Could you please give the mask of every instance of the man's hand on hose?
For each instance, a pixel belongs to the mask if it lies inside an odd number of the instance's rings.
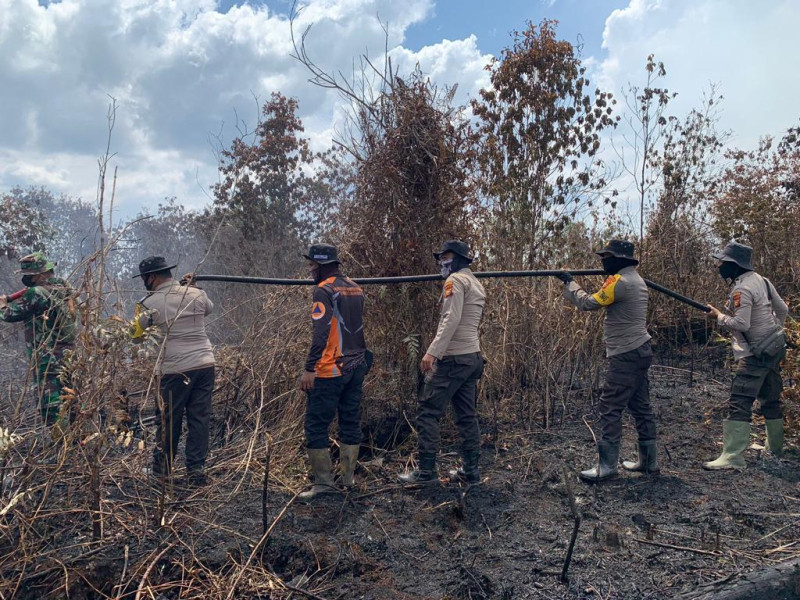
[[[430,354],[426,353],[421,361],[420,365],[420,369],[423,374],[433,370],[434,365],[436,357]]]
[[[555,275],[555,277],[562,281],[564,284],[568,284],[573,281],[573,276],[567,271],[561,271]]]
[[[189,286],[196,287],[195,277],[195,273],[191,272],[182,276],[180,280],[180,285],[184,286],[188,285]]]
[[[7,297],[6,295],[2,295],[1,297],[0,295],[0,310],[2,309],[6,309],[8,306],[8,302]]]
[[[712,318],[718,319],[720,315],[724,314],[723,313],[713,306],[709,304],[708,305],[708,306],[710,310],[706,315],[707,317]]]
[[[315,379],[315,372],[304,371],[299,380],[299,386],[298,386],[301,391],[308,392],[314,387]]]

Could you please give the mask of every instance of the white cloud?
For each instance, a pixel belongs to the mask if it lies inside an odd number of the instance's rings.
[[[292,56],[288,18],[265,7],[237,6],[222,14],[213,0],[66,0],[41,7],[36,0],[0,0],[0,186],[2,190],[18,183],[40,185],[88,199],[94,198],[98,157],[105,145],[107,123],[105,117],[110,94],[119,100],[113,146],[120,171],[117,194],[119,206],[127,215],[136,212],[141,205],[154,206],[162,197],[175,195],[187,205],[199,206],[209,201],[198,184],[211,185],[216,179],[215,159],[207,138],[224,123],[223,138],[235,136],[234,110],[252,126],[257,113],[253,95],[265,100],[273,90],[298,98],[307,133],[318,148],[328,146],[335,121],[342,113],[336,93],[308,84],[309,73]],[[350,72],[353,58],[366,52],[380,61],[386,42],[381,22],[388,25],[388,43],[398,63],[411,67],[418,61],[437,83],[460,83],[464,93],[475,90],[485,78],[482,68],[486,58],[479,53],[474,36],[462,41],[444,41],[411,54],[400,46],[408,27],[431,16],[433,0],[311,0],[297,17],[297,33],[313,24],[308,40],[308,52],[325,70]]]
[[[444,40],[437,44],[426,46],[416,53],[400,46],[389,52],[394,65],[398,67],[400,72],[410,72],[418,64],[423,73],[439,84],[449,85],[460,84],[454,101],[458,104],[465,104],[469,98],[475,98],[481,88],[487,88],[490,84],[489,74],[485,69],[492,56],[488,54],[481,54],[477,44],[477,38],[473,34],[465,40]]]
[[[644,65],[648,54],[654,53],[656,60],[664,62],[668,73],[662,85],[680,94],[673,104],[673,110],[680,115],[697,105],[702,94],[711,83],[718,84],[724,97],[721,126],[734,132],[733,144],[752,147],[763,134],[780,135],[783,130],[796,124],[799,115],[796,99],[800,93],[800,78],[795,75],[797,56],[794,40],[800,17],[800,4],[795,0],[775,0],[767,2],[753,2],[749,0],[631,0],[627,7],[612,12],[606,21],[603,36],[605,56],[593,58],[591,64],[595,72],[595,80],[601,87],[617,93],[630,82],[640,86],[644,80]]]

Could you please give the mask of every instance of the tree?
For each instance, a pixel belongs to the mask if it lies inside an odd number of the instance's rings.
[[[315,174],[323,157],[309,150],[308,140],[301,136],[305,128],[297,116],[298,102],[275,91],[263,106],[260,120],[253,132],[247,132],[233,140],[230,148],[223,150],[220,165],[221,182],[213,186],[214,206],[206,211],[204,220],[206,233],[223,244],[227,244],[236,257],[257,271],[274,269],[285,270],[297,265],[296,251],[308,238],[320,208],[329,208],[330,198],[324,196],[327,188]],[[215,236],[217,227],[223,227],[224,235]]]
[[[663,62],[656,62],[653,54],[649,54],[645,65],[646,81],[643,88],[629,84],[628,91],[624,96],[628,111],[624,118],[628,132],[623,134],[624,146],[616,148],[624,169],[633,180],[638,200],[640,252],[644,255],[647,249],[644,244],[648,208],[653,209],[656,202],[658,184],[662,175],[662,157],[660,144],[668,123],[675,122],[675,117],[667,117],[666,112],[669,103],[677,94],[655,84],[667,74]]]
[[[725,155],[732,162],[719,179],[717,193],[712,209],[714,220],[714,230],[722,240],[737,239],[754,247],[754,257],[756,268],[771,277],[777,285],[790,286],[782,292],[797,292],[797,266],[800,261],[800,145],[798,139],[800,128],[792,128],[787,131],[777,146],[771,137],[763,138],[756,151],[731,150]]]
[[[46,250],[47,241],[52,237],[53,233],[48,220],[48,215],[43,203],[47,200],[52,198],[52,193],[43,188],[32,187],[26,190],[18,186],[0,196],[0,213],[4,216],[0,223],[0,256],[5,256],[11,259],[18,258],[22,252]]]
[[[513,47],[505,49],[487,68],[490,72],[492,88],[480,91],[481,99],[473,102],[473,111],[478,118],[481,137],[480,165],[481,189],[491,206],[491,236],[506,242],[494,258],[506,265],[531,268],[546,257],[542,243],[560,233],[566,225],[578,218],[583,210],[597,205],[598,201],[612,203],[607,194],[608,173],[599,155],[602,131],[615,126],[617,120],[613,115],[614,100],[611,94],[596,89],[592,94],[577,49],[570,43],[556,38],[556,21],[544,20],[537,26],[531,24],[522,32],[515,32]]]

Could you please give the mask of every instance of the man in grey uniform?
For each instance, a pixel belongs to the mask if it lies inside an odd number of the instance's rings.
[[[782,455],[784,434],[781,402],[782,382],[779,365],[785,354],[785,348],[770,356],[755,356],[752,348],[774,333],[781,333],[789,309],[770,281],[754,271],[751,260],[753,248],[731,241],[721,253],[714,254],[720,275],[733,283],[728,303],[732,316],[727,315],[710,305],[710,317],[717,319],[719,325],[733,332],[732,345],[734,359],[737,365],[730,396],[727,419],[723,421],[723,450],[718,458],[703,465],[706,470],[740,469],[746,466],[742,454],[749,444],[751,425],[751,410],[754,399],[759,399],[766,426],[767,448],[776,456]]]
[[[646,326],[648,291],[644,281],[635,269],[639,262],[634,257],[634,246],[630,241],[612,240],[597,254],[601,257],[604,270],[609,276],[599,291],[590,295],[577,284],[569,273],[564,272],[558,277],[565,283],[564,296],[581,311],[590,311],[605,308],[604,337],[609,364],[600,400],[600,419],[601,433],[597,443],[599,461],[595,467],[579,474],[585,481],[598,482],[617,475],[622,426],[620,417],[626,406],[634,418],[638,435],[639,458],[635,462],[625,461],[622,466],[628,470],[649,473],[658,473],[656,442],[656,425],[650,402],[648,371],[652,362],[653,354]]]
[[[469,268],[473,259],[466,244],[456,240],[449,240],[434,256],[440,266],[442,276],[446,279],[441,297],[441,313],[437,332],[421,362],[420,368],[425,377],[425,384],[420,399],[417,420],[419,465],[417,470],[399,475],[401,483],[426,483],[438,481],[435,464],[440,442],[440,420],[448,403],[452,401],[457,426],[462,439],[461,452],[463,467],[450,472],[451,479],[476,484],[480,481],[478,466],[480,450],[480,433],[476,407],[477,383],[483,372],[484,362],[481,354],[478,330],[485,302],[485,290]]]

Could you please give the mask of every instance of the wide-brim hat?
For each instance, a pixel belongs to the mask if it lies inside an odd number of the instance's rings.
[[[146,258],[139,263],[139,274],[134,276],[133,279],[149,274],[166,270],[171,270],[177,267],[177,264],[172,265],[168,265],[166,259],[160,256],[151,256]]]
[[[734,241],[730,241],[725,247],[722,252],[712,253],[712,257],[718,260],[729,262],[733,262],[742,268],[748,270],[754,270],[752,264],[752,248]]]
[[[627,259],[637,266],[639,262],[634,256],[635,247],[633,243],[626,240],[611,240],[606,243],[606,246],[596,252],[596,254],[602,257],[609,255],[618,258]]]
[[[32,275],[37,275],[51,271],[57,266],[57,262],[50,261],[43,252],[34,252],[20,259],[20,268],[14,271],[17,274]]]
[[[447,252],[452,252],[462,257],[471,263],[474,258],[470,253],[469,248],[466,243],[459,240],[449,240],[444,242],[441,248],[438,252],[433,252],[434,260],[439,260],[441,255]]]
[[[310,260],[322,265],[334,263],[339,263],[337,248],[333,245],[320,243],[321,244],[314,244],[309,247],[307,254],[301,255],[308,260]]]

